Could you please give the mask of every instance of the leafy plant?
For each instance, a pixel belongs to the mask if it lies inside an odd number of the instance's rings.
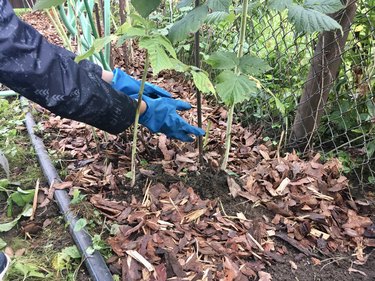
[[[23,275],[23,280],[27,280],[29,278],[37,278],[44,279],[48,277],[52,277],[47,273],[45,273],[45,270],[38,266],[33,264],[34,263],[28,262],[27,263],[20,261],[16,260],[13,265],[12,267],[12,271],[19,273]]]
[[[267,63],[256,56],[252,56],[250,50],[244,55],[244,47],[250,43],[245,41],[247,29],[248,12],[251,12],[261,5],[263,1],[253,1],[249,6],[249,1],[243,1],[242,6],[238,6],[233,9],[237,12],[241,12],[241,23],[239,29],[239,38],[233,36],[232,40],[236,40],[237,43],[236,52],[224,51],[219,51],[212,54],[206,61],[214,69],[221,71],[216,78],[216,88],[219,96],[224,103],[229,109],[227,124],[226,141],[225,147],[226,151],[223,159],[221,168],[226,170],[230,147],[231,126],[233,119],[234,109],[235,105],[243,102],[249,100],[259,92],[261,88],[265,89],[265,93],[271,96],[275,103],[277,109],[285,118],[286,114],[286,108],[276,95],[269,90],[262,86],[262,82],[254,77],[268,71],[270,69]],[[340,24],[324,13],[333,13],[344,7],[339,0],[322,1],[316,0],[307,0],[301,5],[296,3],[291,0],[286,0],[280,1],[272,0],[267,2],[268,7],[281,12],[287,10],[289,19],[295,26],[298,32],[311,32],[340,29]],[[174,42],[182,41],[192,33],[198,30],[206,21],[208,17],[217,18],[229,16],[231,1],[206,1],[200,6],[188,11],[186,15],[172,26],[168,36]],[[179,7],[186,7],[192,5],[192,1],[180,1]],[[221,13],[220,17],[216,13]]]
[[[30,205],[26,205],[23,209],[23,210],[16,218],[11,221],[5,223],[1,223],[0,226],[0,232],[7,232],[17,225],[18,221],[23,217],[30,217],[32,214],[32,206]]]
[[[81,254],[76,246],[70,246],[64,248],[58,253],[54,256],[52,263],[53,268],[61,274],[65,270],[68,274],[68,278],[70,278],[70,280],[75,280],[75,276],[79,267],[75,266],[81,258]],[[78,268],[74,271],[73,273],[74,268]]]
[[[295,3],[291,0],[270,0],[269,7],[275,9],[279,11],[288,10],[288,14],[289,20],[295,24],[297,31],[302,32],[309,32],[307,33],[326,31],[337,29],[341,29],[340,24],[332,18],[326,14],[334,13],[344,8],[344,7],[340,0],[306,0],[303,5],[299,5]]]
[[[18,205],[17,206],[22,208],[29,204],[33,201],[34,194],[34,190],[24,190],[20,188],[18,183],[12,183],[8,180],[7,179],[4,179],[0,180],[0,192],[6,193],[7,197],[7,214],[10,218],[13,214],[14,209],[14,205]],[[13,187],[17,187],[16,190],[10,188]]]
[[[74,189],[73,192],[73,196],[70,203],[72,205],[76,205],[84,201],[87,195],[81,194],[80,190],[78,189]]]

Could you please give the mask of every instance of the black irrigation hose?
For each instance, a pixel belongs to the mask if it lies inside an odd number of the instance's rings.
[[[85,229],[78,231],[74,231],[74,227],[78,219],[69,209],[70,202],[70,198],[68,194],[65,190],[55,190],[54,197],[59,207],[60,211],[64,216],[66,222],[68,223],[70,232],[77,246],[81,253],[89,273],[93,281],[113,281],[113,278],[103,258],[97,250],[91,255],[87,254],[87,249],[93,244],[90,237]],[[50,185],[57,182],[61,182],[61,180],[49,157],[43,142],[42,139],[35,135],[34,130],[35,122],[31,114],[28,110],[26,105],[26,114],[25,121],[28,133],[37,155],[40,165],[47,180]],[[26,100],[22,98],[24,102]]]

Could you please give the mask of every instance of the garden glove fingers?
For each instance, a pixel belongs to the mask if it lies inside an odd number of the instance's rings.
[[[164,133],[168,137],[178,139],[182,141],[189,142],[193,141],[193,138],[189,135],[201,136],[205,134],[204,130],[190,125],[179,115],[177,114],[177,110],[187,110],[191,108],[190,104],[185,102],[168,98],[158,98],[154,99],[147,96],[143,96],[143,99],[147,105],[147,109],[140,117],[139,122],[153,133]],[[131,98],[137,99],[139,95],[132,95]]]
[[[129,96],[133,95],[138,94],[141,85],[141,81],[139,81],[130,76],[120,69],[116,67],[113,71],[114,76],[112,80],[112,87],[117,90]],[[160,97],[170,98],[173,96],[169,92],[155,85],[146,82],[143,94],[149,97],[155,98]]]
[[[178,139],[185,142],[192,142],[195,140],[190,136],[192,135],[201,136],[205,134],[205,131],[197,127],[193,126],[192,126],[186,122],[183,118],[179,119],[180,126],[179,124],[179,129],[175,131],[170,133],[169,136],[171,138]]]
[[[183,111],[190,110],[192,108],[190,104],[186,102],[179,100],[173,100],[173,102],[176,108],[176,110]]]

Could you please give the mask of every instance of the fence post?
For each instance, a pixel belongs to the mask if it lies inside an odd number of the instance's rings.
[[[292,129],[291,137],[289,141],[289,146],[301,151],[305,152],[310,146],[313,134],[318,129],[319,125],[329,93],[337,77],[342,60],[342,55],[356,11],[357,4],[357,0],[348,0],[345,9],[333,15],[334,19],[339,22],[342,27],[343,32],[337,31],[324,32],[320,35],[317,43],[309,72],[297,110],[296,115]]]

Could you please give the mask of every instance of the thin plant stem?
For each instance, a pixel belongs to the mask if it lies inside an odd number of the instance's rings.
[[[235,104],[231,104],[228,114],[226,133],[225,146],[225,152],[222,163],[221,168],[222,170],[226,170],[227,168],[229,156],[231,145],[231,136],[233,119],[234,111]],[[240,33],[239,40],[239,47],[237,55],[238,58],[242,57],[243,53],[243,48],[245,40],[246,28],[247,19],[248,11],[248,4],[249,0],[244,0],[243,2]],[[239,75],[239,70],[237,66],[235,69],[235,73]]]
[[[62,31],[58,25],[56,20],[54,16],[51,15],[51,13],[53,14],[52,10],[46,10],[46,14],[52,23],[60,37],[63,41],[64,46],[68,49],[71,50],[72,50],[71,44],[70,44],[69,40],[66,35],[65,32]]]
[[[93,35],[95,39],[98,39],[99,37],[98,31],[97,31],[93,17],[93,15],[89,5],[88,0],[84,0],[85,7],[88,17]],[[99,51],[99,54],[101,62],[106,71],[107,70],[110,70],[110,68],[107,61],[105,59],[104,55],[102,51]]]
[[[51,8],[53,16],[55,19],[57,26],[57,27],[60,31],[61,32],[60,36],[64,38],[63,40],[65,40],[68,48],[69,50],[73,51],[73,47],[72,47],[70,39],[69,40],[68,36],[67,36],[62,23],[59,16],[57,11],[55,7],[53,7]]]
[[[199,68],[200,68],[200,34],[199,30],[195,33],[194,40],[194,56],[195,66]],[[197,88],[197,106],[198,128],[202,128],[202,97],[201,93]],[[199,159],[200,165],[203,165],[204,161],[203,137],[202,136],[198,136],[198,141]],[[195,5],[197,8],[200,4],[200,0],[195,0]]]
[[[226,170],[227,168],[227,167],[229,156],[231,145],[231,135],[233,119],[234,111],[234,103],[230,108],[228,114],[226,133],[225,146],[225,152],[221,167],[222,170]]]
[[[140,89],[138,95],[138,101],[134,125],[133,140],[131,156],[131,184],[132,188],[135,184],[136,176],[136,162],[137,142],[138,126],[139,122],[140,108],[146,80],[147,76],[148,69],[150,64],[149,59],[149,55],[147,51],[146,52],[146,56],[143,75],[142,74],[142,79]]]
[[[98,152],[100,151],[100,143],[99,138],[96,132],[94,127],[90,126],[92,133],[96,146],[97,153]]]
[[[104,1],[103,7],[103,11],[104,31],[104,36],[110,36],[111,34],[111,18],[110,1]],[[105,61],[109,64],[109,68],[111,64],[111,44],[109,43],[105,46],[104,51]]]

